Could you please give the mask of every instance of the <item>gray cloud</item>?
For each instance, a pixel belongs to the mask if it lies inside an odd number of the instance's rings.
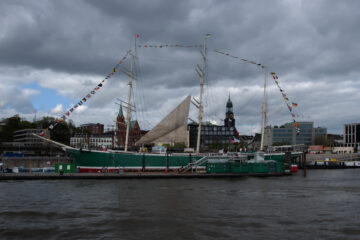
[[[13,110],[19,113],[29,114],[30,113],[35,113],[35,109],[31,102],[30,97],[37,94],[36,91],[29,90],[25,89],[21,89],[14,87],[9,87],[0,83],[0,114],[2,113],[11,112],[11,110]]]
[[[134,33],[140,34],[138,44],[202,44],[206,32],[214,36],[208,40],[207,94],[205,99],[208,118],[218,121],[222,118],[229,90],[233,101],[239,130],[245,132],[258,127],[260,120],[263,74],[261,70],[252,65],[215,53],[214,49],[228,51],[234,55],[265,64],[279,75],[279,82],[291,100],[298,102],[299,106],[296,110],[301,119],[315,121],[315,125],[327,126],[330,132],[341,132],[343,123],[356,121],[359,111],[356,103],[360,100],[359,67],[360,33],[358,29],[360,2],[356,1],[249,1],[211,1],[118,1],[112,0],[54,1],[50,0],[34,1],[4,1],[0,2],[0,69],[7,69],[0,78],[1,83],[6,84],[13,94],[6,95],[6,102],[19,103],[6,106],[23,114],[34,111],[29,96],[18,99],[22,95],[13,93],[24,83],[37,82],[70,98],[74,101],[105,76],[132,45]],[[176,101],[191,93],[198,96],[199,82],[194,67],[202,62],[198,49],[147,49],[139,48],[139,82],[134,89],[140,110],[136,115],[153,124],[174,107]],[[89,111],[101,111],[101,116],[83,114],[73,118],[79,123],[88,120],[111,123],[116,111],[115,101],[117,96],[126,100],[128,78],[124,75],[116,75],[89,104]],[[278,125],[291,120],[281,96],[270,78],[269,110],[278,113],[269,116],[268,123]],[[8,69],[27,69],[23,74]],[[4,106],[0,106],[3,118],[5,114]]]

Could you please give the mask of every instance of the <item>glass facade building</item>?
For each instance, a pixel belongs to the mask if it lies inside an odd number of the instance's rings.
[[[302,144],[308,146],[313,145],[315,136],[322,135],[326,137],[327,133],[327,129],[321,127],[313,128],[313,122],[298,122],[300,130],[300,135],[297,134],[294,124],[291,122],[278,127],[267,126],[265,130],[265,134],[264,143],[265,146],[271,146],[276,143],[281,143],[284,145],[298,145]]]
[[[230,142],[230,139],[233,139],[235,135],[235,131],[234,133],[235,128],[233,127],[220,126],[211,124],[205,124],[202,126],[201,133],[200,144],[201,148],[205,149],[209,147],[212,143],[226,144]],[[195,150],[197,142],[198,125],[196,124],[188,124],[189,136],[189,147],[194,148]]]
[[[354,147],[354,149],[359,150],[360,148],[360,123],[354,123],[350,124],[345,124],[344,127],[344,146],[347,147]]]

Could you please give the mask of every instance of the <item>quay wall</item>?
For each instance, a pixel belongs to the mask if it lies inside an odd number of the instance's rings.
[[[30,168],[37,168],[52,167],[57,163],[70,163],[73,161],[68,157],[51,157],[30,156],[26,157],[2,157],[0,162],[2,162],[4,166],[2,167],[7,168],[19,167]]]
[[[347,154],[307,154],[306,156],[306,160],[309,161],[316,161],[328,159],[331,160],[331,159],[335,159],[338,161],[351,161],[360,160],[360,154],[356,153],[351,154],[351,153]]]

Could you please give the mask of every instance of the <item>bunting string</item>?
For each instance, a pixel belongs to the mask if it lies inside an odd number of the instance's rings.
[[[273,76],[274,81],[279,89],[280,93],[282,94],[283,98],[284,101],[287,106],[293,120],[294,125],[297,132],[297,135],[300,135],[300,131],[299,124],[295,119],[295,114],[293,113],[293,109],[299,105],[293,101],[290,105],[290,101],[288,97],[280,86],[278,81],[278,77],[275,72],[271,72],[272,78]],[[258,63],[254,61],[238,57],[226,52],[221,51],[217,50],[214,50],[214,52],[233,58],[238,60],[256,65],[262,68],[266,67],[260,63]]]
[[[214,52],[230,57],[241,61],[253,64],[263,68],[266,67],[260,63],[257,63],[251,60],[246,59],[242,58],[232,55],[229,53],[217,50],[214,50]]]
[[[142,45],[137,45],[138,48],[201,48],[204,46],[202,45],[188,45],[172,44],[168,44],[164,45],[158,44],[144,44]]]
[[[295,119],[295,115],[293,110],[298,106],[298,104],[294,102],[290,102],[290,101],[288,97],[284,92],[284,91],[281,87],[278,80],[278,77],[275,72],[271,72],[272,77],[280,92],[286,105],[287,105],[288,109],[293,120],[294,126],[297,132],[298,137],[300,135],[300,131],[299,124]]]
[[[50,126],[45,130],[51,130],[55,127],[61,122],[66,120],[75,110],[86,102],[98,91],[102,88],[104,83],[110,79],[118,69],[121,64],[125,61],[129,54],[130,54],[131,50],[128,50],[121,60],[117,63],[109,74],[102,80],[81,99],[72,107],[67,110],[62,117],[58,118],[50,124]],[[41,135],[44,136],[46,132],[42,132]]]

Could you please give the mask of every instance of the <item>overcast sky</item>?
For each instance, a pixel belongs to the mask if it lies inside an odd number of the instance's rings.
[[[285,0],[273,1],[249,0],[197,1],[191,0],[175,1],[157,0],[153,1],[85,0],[51,0],[1,0],[0,8],[0,119],[18,114],[29,120],[46,116],[61,117],[69,108],[94,88],[111,70],[133,44],[135,34],[139,34],[138,44],[173,44],[188,45],[203,44],[207,32],[213,36],[208,40],[207,71],[204,100],[205,120],[220,123],[225,114],[225,105],[230,93],[233,103],[237,129],[242,134],[253,134],[260,131],[264,75],[263,71],[257,66],[216,53],[214,50],[226,51],[233,55],[267,65],[269,70],[277,73],[280,85],[290,100],[299,104],[294,110],[297,121],[313,121],[315,126],[327,127],[329,133],[342,133],[344,123],[360,122],[360,66],[360,1],[342,0],[315,1]],[[200,48],[137,48],[138,78],[134,86],[134,102],[137,110],[131,117],[139,120],[141,129],[150,129],[174,108],[188,95],[199,96],[199,79],[195,71],[196,64],[201,64]],[[70,117],[76,125],[91,122],[105,123],[105,127],[113,124],[118,111],[117,98],[127,100],[128,76],[118,71],[86,104],[74,111]],[[267,95],[268,105],[268,117],[267,124],[280,125],[293,120],[276,85],[269,74]],[[196,110],[193,106],[189,117],[196,120]],[[129,67],[129,61],[124,61],[124,67]]]

